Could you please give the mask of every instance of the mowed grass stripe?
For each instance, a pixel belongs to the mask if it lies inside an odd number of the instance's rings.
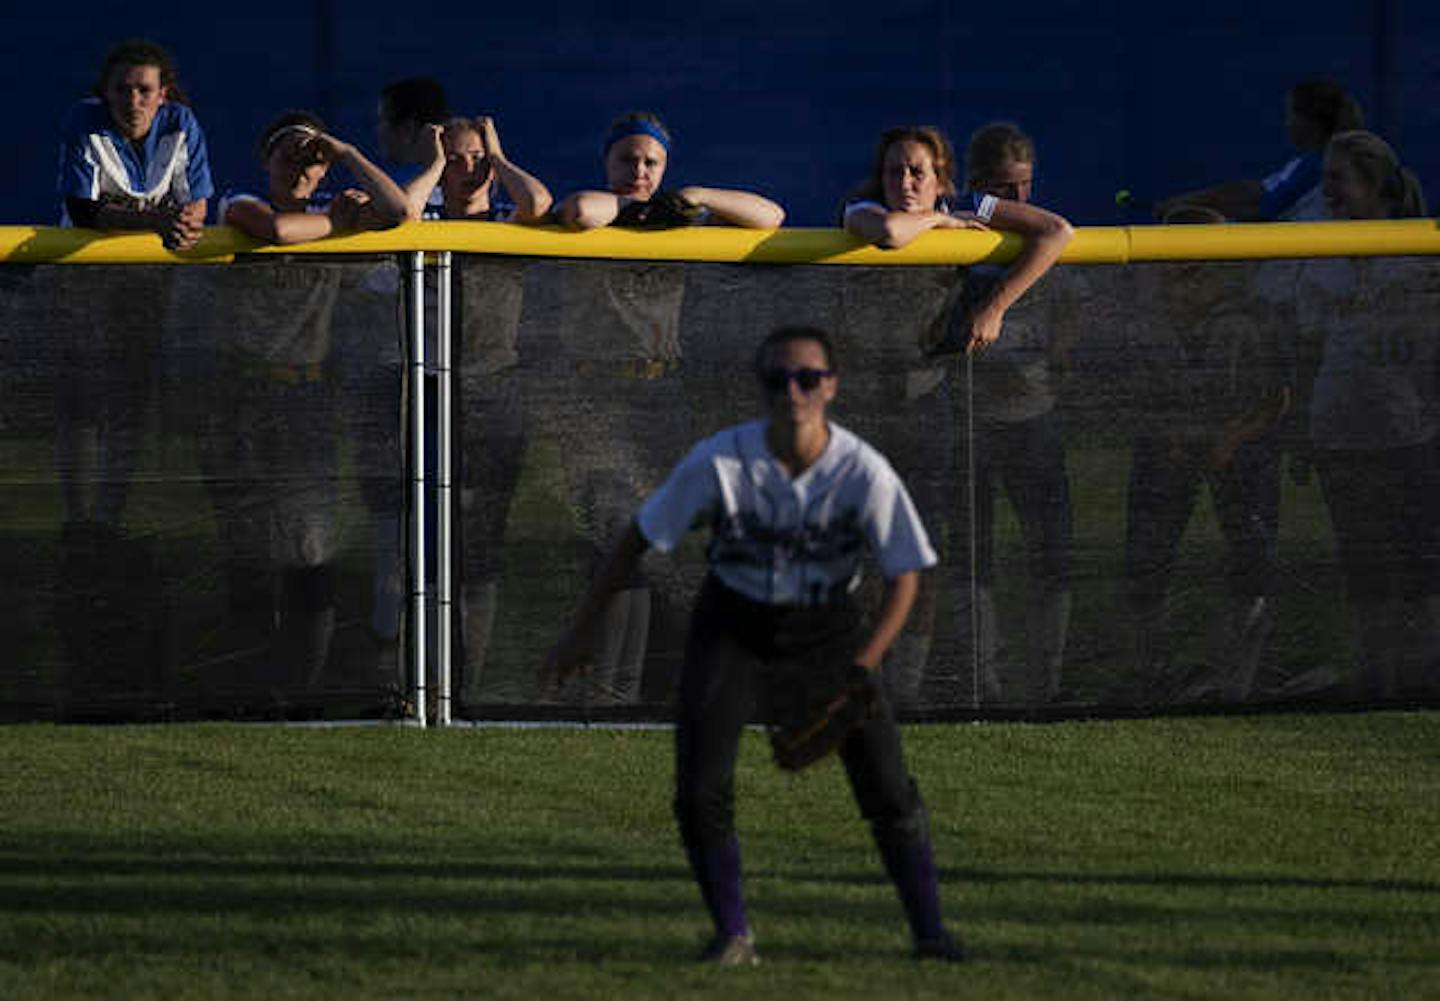
[[[698,970],[691,960],[709,931],[670,819],[670,736],[666,731],[318,729],[252,727],[6,728],[0,784],[0,996],[7,997],[646,997],[1317,997],[1440,997],[1440,714],[1378,714],[907,728],[908,753],[930,806],[949,914],[977,957],[959,970],[912,963],[899,909],[834,761],[794,778],[773,769],[758,735],[746,736],[736,781],[751,908],[765,963],[753,971]]]

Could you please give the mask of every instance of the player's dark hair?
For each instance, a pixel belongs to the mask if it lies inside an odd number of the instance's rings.
[[[1296,115],[1314,123],[1320,130],[1325,139],[1341,132],[1363,129],[1364,116],[1359,104],[1338,82],[1328,79],[1313,79],[1299,82],[1289,92],[1290,106]]]
[[[1032,164],[1037,160],[1034,140],[1013,122],[997,121],[983,126],[972,134],[968,142],[965,156],[967,185],[973,188],[978,183],[986,182],[999,173],[1001,168],[1010,162]]]
[[[120,68],[138,66],[155,66],[159,70],[161,86],[167,90],[166,100],[187,106],[190,102],[179,83],[174,60],[164,48],[153,42],[143,39],[128,39],[115,44],[105,56],[97,80],[92,89],[94,95],[103,99],[113,73]]]
[[[441,125],[451,117],[443,87],[437,80],[427,77],[412,77],[393,82],[383,88],[380,97],[385,106],[387,119],[395,124]]]
[[[303,128],[313,129],[317,132],[326,132],[327,128],[323,120],[317,115],[311,112],[302,110],[293,110],[283,113],[266,126],[262,133],[257,146],[257,151],[262,162],[268,158],[272,145],[280,133],[288,129]]]
[[[937,179],[939,195],[948,197],[956,193],[954,178],[955,155],[952,144],[940,130],[932,126],[912,126],[894,127],[883,132],[876,148],[869,177],[856,191],[855,198],[874,201],[884,204],[884,178],[885,160],[890,148],[899,142],[913,142],[925,146],[930,152]]]
[[[447,136],[468,133],[474,134],[478,136],[482,135],[479,119],[463,116],[456,116],[450,118],[443,123],[444,132]]]
[[[606,136],[602,142],[602,152],[607,154],[611,146],[622,137],[637,134],[648,134],[655,138],[668,151],[673,141],[670,131],[661,118],[653,112],[632,110],[614,119],[607,128]]]
[[[763,339],[757,349],[754,360],[754,366],[757,377],[762,376],[767,367],[767,363],[775,349],[792,342],[807,341],[818,344],[824,353],[827,367],[832,373],[838,371],[838,360],[832,339],[827,332],[817,327],[802,325],[795,325],[776,328]]]

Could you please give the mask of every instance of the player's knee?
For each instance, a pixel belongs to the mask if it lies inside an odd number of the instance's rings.
[[[733,832],[733,796],[724,790],[702,786],[683,784],[677,789],[673,803],[674,814],[687,840],[694,838],[705,840],[729,837]]]
[[[876,837],[883,839],[892,837],[909,838],[928,836],[928,817],[924,802],[913,780],[908,780],[903,783],[868,796],[862,806],[862,811]]]

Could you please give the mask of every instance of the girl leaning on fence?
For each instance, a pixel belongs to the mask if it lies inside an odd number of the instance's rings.
[[[657,487],[673,454],[685,441],[692,404],[682,377],[681,313],[686,293],[686,268],[681,264],[597,260],[566,268],[562,276],[561,370],[553,385],[566,387],[568,401],[553,430],[565,449],[567,483],[578,523],[598,559],[622,531],[636,500]],[[667,187],[674,144],[670,130],[656,115],[634,111],[613,120],[599,146],[606,187],[576,191],[560,202],[555,213],[562,225],[579,231],[611,226],[658,231],[710,224],[749,228],[778,228],[785,216],[779,204],[746,190],[695,186]],[[642,698],[653,612],[669,608],[656,594],[673,595],[684,587],[679,580],[658,589],[642,574],[613,596],[600,622],[595,670],[568,696],[626,705]]]
[[[176,320],[190,334],[210,398],[199,411],[198,455],[215,516],[227,613],[211,662],[218,667],[211,688],[265,711],[324,681],[335,625],[339,434],[336,316],[346,272],[344,263],[298,257],[236,263],[212,274],[181,277],[172,296]],[[350,231],[387,228],[405,219],[401,190],[356,147],[330,134],[316,115],[291,111],[272,122],[262,134],[258,152],[265,183],[260,194],[227,194],[220,209],[224,222],[265,243],[292,245]],[[333,167],[342,165],[355,184],[330,195],[321,188]]]
[[[77,677],[101,670],[107,661],[153,661],[152,653],[132,650],[149,629],[139,621],[144,607],[154,608],[153,561],[146,540],[129,537],[125,522],[130,489],[165,359],[172,353],[160,319],[169,268],[126,268],[124,282],[91,282],[76,294],[57,298],[58,346],[68,375],[56,393],[56,457],[66,509],[56,615]],[[110,48],[89,96],[71,107],[62,125],[57,192],[62,201],[62,224],[103,230],[152,232],[172,251],[194,248],[203,234],[209,200],[214,192],[204,131],[190,109],[170,53],[150,41],[128,39]]]
[[[1028,202],[1033,169],[1033,147],[1026,143],[981,141],[973,151],[968,190],[957,191],[954,149],[940,130],[926,126],[902,126],[885,131],[877,147],[869,179],[846,201],[841,215],[847,231],[881,248],[902,248],[929,230],[994,228],[1018,234],[1025,244],[1006,268],[972,268],[963,276],[936,351],[969,355],[961,381],[973,370],[977,407],[990,400],[984,417],[1043,417],[1054,397],[1027,377],[1027,344],[1009,342],[1004,325],[1008,310],[1049,270],[1073,235],[1066,219]],[[959,570],[957,614],[962,634],[973,638],[986,698],[1001,698],[994,606],[990,591],[989,522],[982,516],[974,524],[980,553],[974,581],[970,579],[970,560],[958,554],[951,562]],[[897,703],[912,703],[918,698],[934,613],[933,583],[925,583],[914,620],[920,643],[899,642],[887,670]],[[1042,643],[1046,695],[1056,688],[1068,612],[1068,565],[1040,572],[1046,597],[1037,599],[1051,620]],[[1036,561],[1048,566],[1068,562],[1068,497],[1035,497],[1027,536],[1043,536],[1049,558]],[[961,513],[951,534],[968,547],[970,524],[968,464],[951,478],[929,476],[932,482],[960,482],[961,496],[940,498],[917,490],[923,513],[933,528],[951,520],[947,510],[958,502]],[[1063,457],[1053,431],[1025,446],[1036,455],[1048,448],[1046,490],[1064,493]],[[1012,432],[1010,424],[980,422],[975,429],[976,450],[992,458],[1004,445],[990,439]],[[920,422],[954,419],[937,400],[914,402]],[[979,461],[975,494],[987,512],[991,508],[989,479],[997,473]],[[926,466],[949,466],[952,457],[922,443],[917,461]],[[969,397],[969,383],[951,385],[951,401],[958,410]],[[933,428],[917,432],[931,443],[950,440]],[[1050,359],[1041,357],[1037,363],[1045,371]],[[913,475],[918,485],[927,477]]]

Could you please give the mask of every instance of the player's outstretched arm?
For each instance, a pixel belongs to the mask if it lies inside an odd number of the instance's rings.
[[[855,662],[873,671],[878,670],[885,654],[904,626],[917,597],[919,586],[919,571],[910,571],[888,580],[880,611],[870,636],[855,656]]]
[[[560,223],[567,228],[577,230],[593,229],[610,225],[617,218],[621,206],[618,196],[610,192],[595,190],[583,190],[566,197],[560,204],[558,211]]]
[[[844,226],[848,232],[882,249],[896,249],[908,245],[923,233],[933,229],[986,229],[985,224],[966,212],[954,215],[939,211],[915,212],[888,210],[876,203],[853,206],[845,213]]]
[[[769,229],[779,228],[783,223],[785,215],[783,208],[776,203],[760,195],[746,191],[692,186],[680,188],[678,194],[692,203],[708,210],[716,219],[725,224],[742,228]]]
[[[329,214],[277,211],[269,204],[253,197],[239,197],[225,203],[223,223],[236,228],[253,238],[268,243],[286,245],[324,238],[332,234],[333,228]]]
[[[186,204],[169,200],[151,208],[139,208],[103,198],[96,200],[66,198],[72,220],[78,225],[104,230],[119,231],[151,231],[157,233],[166,247],[173,250],[184,250],[194,246],[203,235],[207,203],[203,198]]]
[[[1156,204],[1154,211],[1157,219],[1163,222],[1172,213],[1184,208],[1199,208],[1211,210],[1232,221],[1254,221],[1261,217],[1264,188],[1261,182],[1256,180],[1240,180],[1220,184],[1207,188],[1178,194]]]
[[[1023,202],[998,199],[989,222],[993,228],[1014,233],[1025,238],[1025,244],[1004,274],[991,290],[987,299],[975,312],[972,322],[971,347],[980,347],[999,339],[1006,311],[1050,269],[1075,235],[1070,223],[1059,215]]]
[[[633,577],[649,545],[640,531],[636,522],[632,519],[625,531],[608,554],[596,576],[592,581],[571,623],[547,657],[545,669],[553,677],[564,678],[588,668],[592,657],[591,642],[608,600]]]

